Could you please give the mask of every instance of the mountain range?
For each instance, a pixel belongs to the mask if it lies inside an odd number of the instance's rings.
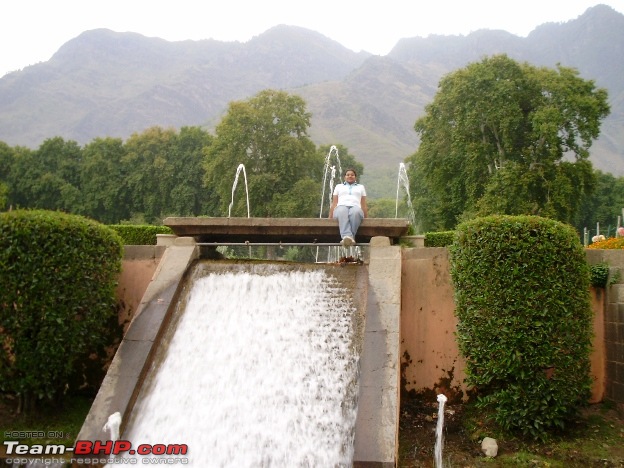
[[[87,31],[64,44],[49,60],[0,77],[0,140],[12,146],[38,147],[45,139],[58,136],[85,144],[97,137],[119,137],[124,139],[151,126],[175,127],[200,125],[212,130],[227,110],[228,102],[249,98],[264,88],[280,89],[303,97],[312,115],[310,136],[317,145],[343,144],[365,167],[364,181],[371,196],[393,196],[399,164],[419,147],[414,125],[436,93],[439,80],[444,75],[490,55],[504,53],[515,60],[553,68],[557,64],[577,68],[581,76],[608,90],[611,114],[603,123],[601,135],[590,150],[594,167],[621,177],[624,171],[624,15],[605,5],[596,5],[577,18],[563,23],[548,23],[538,26],[525,38],[500,30],[479,30],[465,36],[437,36],[402,38],[386,56],[353,51],[316,32],[296,26],[278,25],[244,43],[211,40],[171,42],[134,33],[122,33],[101,29]]]

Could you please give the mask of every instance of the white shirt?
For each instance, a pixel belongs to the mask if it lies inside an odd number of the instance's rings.
[[[361,198],[366,196],[365,186],[357,183],[351,184],[344,182],[338,185],[334,188],[333,195],[338,195],[338,201],[337,206],[356,206],[361,208]]]

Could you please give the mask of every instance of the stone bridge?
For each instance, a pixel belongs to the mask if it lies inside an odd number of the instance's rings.
[[[337,219],[319,218],[234,218],[212,217],[169,217],[164,220],[163,224],[171,228],[178,237],[193,237],[197,243],[282,243],[305,244],[339,244],[340,238]],[[390,238],[391,243],[396,244],[399,238],[406,235],[408,231],[408,219],[374,218],[365,218],[362,223],[356,235],[356,241],[360,244],[368,244],[371,238],[377,236]]]

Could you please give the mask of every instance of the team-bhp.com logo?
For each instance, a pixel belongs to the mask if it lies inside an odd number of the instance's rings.
[[[102,441],[78,440],[73,447],[67,447],[61,444],[36,444],[32,445],[22,444],[18,441],[4,441],[6,457],[14,457],[13,462],[18,461],[15,457],[52,456],[72,454],[68,462],[81,462],[80,458],[107,457],[122,457],[126,455],[153,456],[178,456],[187,454],[189,447],[185,444],[142,444],[133,449],[131,442],[126,440]],[[169,458],[169,462],[184,464],[188,463],[188,458]],[[106,462],[113,462],[113,459],[107,459]]]

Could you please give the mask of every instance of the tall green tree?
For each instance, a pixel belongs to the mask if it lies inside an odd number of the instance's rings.
[[[312,211],[312,204],[291,203],[287,198],[310,197],[320,197],[321,182],[319,176],[323,166],[323,161],[307,133],[311,116],[306,110],[306,104],[302,98],[281,91],[264,90],[248,100],[231,102],[227,113],[216,129],[215,141],[206,151],[206,173],[204,181],[207,189],[212,190],[218,195],[218,206],[212,216],[227,216],[232,198],[232,187],[238,167],[243,164],[246,172],[240,172],[231,216],[247,216],[243,176],[247,177],[251,215],[263,217],[280,216],[313,217],[318,215],[318,207]],[[311,192],[303,195],[302,187]],[[311,183],[303,181],[308,178]]]
[[[373,218],[396,218],[397,205],[395,199],[385,198],[380,198],[368,201],[367,202],[369,216]],[[404,217],[406,203],[399,199],[400,217]]]
[[[11,168],[14,158],[14,154],[13,149],[0,140],[0,211],[4,210],[9,203],[9,197],[11,174]]]
[[[182,127],[177,135],[174,156],[171,161],[173,168],[173,177],[170,201],[165,208],[165,213],[177,216],[196,216],[205,215],[211,212],[211,201],[214,197],[210,190],[206,189],[203,185],[204,171],[204,152],[212,143],[214,137],[205,130],[199,127]]]
[[[122,163],[125,153],[124,145],[120,138],[96,138],[83,148],[83,159],[80,172],[82,199],[82,208],[76,212],[107,224],[115,224],[130,217],[130,199],[124,191],[124,181],[127,176]]]
[[[598,136],[601,122],[609,113],[606,90],[596,88],[594,81],[580,78],[575,69],[559,66],[555,69],[540,68],[499,55],[471,64],[444,77],[433,102],[426,107],[426,114],[416,122],[415,129],[422,140],[417,152],[408,159],[413,201],[423,230],[452,229],[459,220],[487,214],[531,214],[545,216],[572,223],[579,210],[581,198],[592,190],[594,180],[589,155],[589,147]]]
[[[0,211],[4,210],[7,205],[8,201],[9,189],[8,185],[2,182],[0,182]]]
[[[66,141],[60,137],[54,137],[44,141],[37,150],[33,151],[23,149],[16,152],[11,171],[13,182],[13,186],[11,190],[12,197],[18,207],[35,208],[72,212],[81,204],[80,181],[80,167],[82,156],[82,150],[77,142],[70,140]]]
[[[586,227],[593,236],[598,222],[601,234],[613,236],[617,225],[617,220],[618,216],[622,216],[624,207],[624,177],[617,177],[611,174],[596,170],[595,173],[596,181],[596,185],[595,189],[591,195],[584,198],[581,207],[577,220],[574,224],[578,232],[583,232]]]
[[[125,167],[125,185],[124,190],[131,201],[131,210],[133,218],[149,223],[156,223],[160,221],[167,208],[171,203],[170,199],[173,187],[174,169],[172,162],[175,156],[176,132],[172,129],[164,129],[160,127],[152,127],[139,134],[135,133],[125,143],[125,154],[122,162]]]
[[[197,216],[205,213],[209,198],[202,186],[203,172],[203,149],[211,144],[212,135],[198,127],[184,127],[179,131],[157,127],[152,127],[140,133],[133,134],[124,145],[120,139],[107,138],[94,140],[84,148],[84,157],[81,176],[85,211],[78,213],[87,215],[106,223],[117,223],[124,220],[132,220],[158,224],[162,218],[168,215],[185,216]]]

